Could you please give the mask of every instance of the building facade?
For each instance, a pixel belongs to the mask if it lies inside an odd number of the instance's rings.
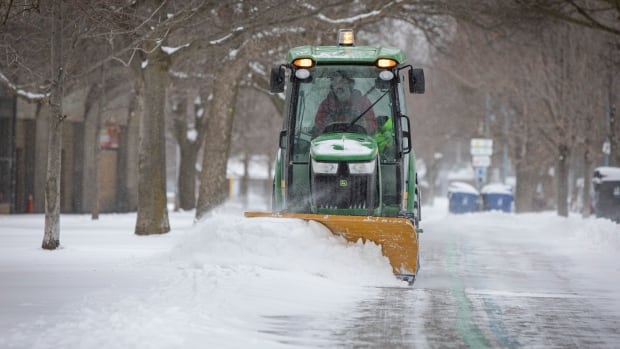
[[[88,88],[66,97],[63,101],[64,111],[67,117],[63,122],[62,138],[61,213],[114,212],[125,212],[135,210],[137,203],[137,160],[138,122],[133,107],[133,95],[129,93],[109,94],[118,97],[109,99],[105,107],[99,106],[98,101]],[[48,121],[50,117],[50,109],[47,104],[31,103],[0,90],[0,214],[17,213],[43,213],[45,208],[45,183],[47,162]]]

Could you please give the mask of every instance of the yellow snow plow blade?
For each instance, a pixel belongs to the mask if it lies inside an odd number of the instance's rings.
[[[399,276],[414,276],[418,269],[418,240],[415,228],[408,218],[362,216],[355,216],[320,214],[288,213],[256,212],[245,212],[245,217],[293,218],[320,222],[334,234],[345,237],[348,241],[357,242],[360,238],[364,242],[371,241],[380,246],[383,254],[388,258],[395,274]]]

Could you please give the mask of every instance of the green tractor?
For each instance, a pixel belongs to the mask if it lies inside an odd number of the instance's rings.
[[[350,241],[371,241],[381,246],[383,254],[388,258],[396,276],[412,284],[419,268],[418,241],[421,208],[414,153],[412,148],[410,120],[406,114],[404,87],[406,79],[410,93],[424,93],[424,72],[405,63],[405,56],[402,50],[389,47],[354,46],[352,30],[340,30],[338,46],[301,46],[289,50],[286,63],[273,68],[271,72],[271,93],[286,93],[283,127],[279,135],[279,143],[273,185],[272,212],[245,212],[247,217],[276,217],[312,220],[322,223],[335,234],[343,236]]]

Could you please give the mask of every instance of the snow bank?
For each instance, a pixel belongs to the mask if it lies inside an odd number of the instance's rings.
[[[332,235],[329,230],[319,223],[293,219],[271,218],[246,218],[236,214],[219,214],[199,223],[171,253],[172,259],[184,265],[200,268],[216,265],[233,269],[249,266],[321,277],[340,283],[362,285],[390,284],[394,281],[388,259],[381,254],[380,246],[370,243],[364,244],[360,241],[356,244],[348,243],[344,238]]]
[[[4,279],[0,288],[0,309],[12,309],[13,323],[0,314],[0,348],[197,348],[269,348],[292,347],[284,344],[289,335],[292,342],[301,334],[304,342],[294,347],[314,348],[325,343],[305,331],[311,331],[314,323],[333,323],[336,329],[338,318],[344,318],[361,300],[373,296],[379,289],[370,286],[405,286],[394,278],[388,261],[375,244],[353,244],[333,235],[320,224],[289,219],[245,218],[237,211],[218,213],[192,226],[192,213],[183,213],[182,223],[171,218],[171,226],[181,228],[161,236],[140,237],[132,234],[135,215],[103,215],[99,221],[93,221],[87,216],[62,216],[61,250],[52,252],[39,250],[42,227],[41,215],[0,217],[0,275]],[[298,315],[301,328],[275,333],[274,328]],[[7,307],[2,299],[10,301],[13,305]],[[24,290],[32,294],[25,297]]]
[[[493,183],[491,184],[485,185],[481,190],[482,195],[483,194],[503,194],[510,195],[512,194],[512,190],[510,186],[500,183]]]
[[[596,183],[607,181],[620,181],[620,168],[616,167],[599,167],[595,169],[593,181]]]
[[[479,195],[479,193],[477,189],[468,183],[456,181],[451,183],[450,184],[448,188],[448,193],[465,193],[470,194]]]

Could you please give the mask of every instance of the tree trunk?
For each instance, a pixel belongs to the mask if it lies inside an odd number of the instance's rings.
[[[100,205],[100,201],[99,178],[100,177],[99,173],[100,169],[99,166],[101,158],[101,152],[99,142],[99,134],[101,126],[100,122],[101,114],[96,117],[100,120],[95,124],[97,125],[95,134],[95,138],[96,144],[94,148],[94,170],[93,187],[93,191],[91,213],[91,220],[99,220]]]
[[[187,104],[186,98],[181,98],[173,109],[174,119],[174,130],[179,150],[179,170],[177,180],[177,208],[184,210],[190,210],[195,208],[196,202],[196,164],[200,142],[198,139],[192,140],[188,139]]]
[[[568,197],[569,185],[568,181],[569,163],[568,165],[569,160],[570,150],[568,146],[564,145],[560,145],[558,148],[558,158],[556,175],[557,193],[556,191],[557,199],[557,211],[558,215],[564,217],[568,217]]]
[[[591,190],[592,168],[592,161],[589,148],[590,146],[589,142],[586,142],[584,156],[584,162],[583,185],[583,198],[582,217],[587,218],[592,214],[591,209],[592,205],[590,192]]]
[[[536,196],[537,183],[536,182],[537,177],[534,170],[526,161],[521,161],[516,167],[516,177],[517,181],[515,191],[515,211],[518,213],[532,212],[543,208],[544,204],[543,200],[541,196]]]
[[[617,116],[618,112],[616,106],[612,104],[610,108],[609,125],[610,135],[610,145],[609,166],[620,166],[620,122],[617,122]]]
[[[138,190],[138,208],[135,235],[146,235],[167,233],[170,229],[167,210],[165,144],[165,113],[166,89],[168,81],[168,71],[169,63],[167,55],[157,48],[144,59],[145,67],[134,67],[134,71],[142,77],[143,105],[140,126],[139,153],[138,168],[139,173]],[[138,61],[138,65],[143,63]]]
[[[202,170],[200,176],[200,184],[198,200],[196,210],[196,219],[200,219],[211,210],[225,202],[228,195],[228,185],[226,176],[227,162],[229,154],[234,113],[241,69],[236,69],[232,66],[220,72],[214,85],[212,115],[209,117],[203,152]]]
[[[91,219],[94,220],[98,220],[100,211],[100,193],[99,184],[100,172],[101,150],[99,137],[102,124],[104,99],[105,93],[105,65],[102,65],[101,72],[101,79],[100,94],[98,102],[98,106],[95,125],[95,134],[94,141],[95,139],[94,152],[94,170],[92,206]]]
[[[187,147],[182,147],[180,153],[180,165],[178,181],[178,196],[179,208],[183,210],[190,210],[196,208],[196,172],[197,152],[196,147],[192,145],[185,146]]]
[[[249,187],[250,175],[249,171],[250,161],[250,156],[246,150],[243,156],[243,176],[241,179],[240,194],[242,202],[243,208],[246,209],[249,203]]]
[[[62,18],[61,1],[53,2],[52,8],[51,61],[51,76],[52,86],[50,98],[51,112],[51,117],[48,130],[48,142],[47,165],[45,192],[45,221],[44,236],[42,244],[42,249],[55,250],[60,244],[60,191],[62,147],[62,130],[64,117],[62,101],[63,97],[63,82],[62,47]]]
[[[438,153],[435,153],[427,170],[428,178],[428,189],[427,193],[422,193],[422,202],[426,202],[426,204],[430,205],[434,205],[434,199],[436,195],[435,187],[439,173],[439,169],[441,164],[441,160],[443,156]],[[424,198],[426,195],[426,199]]]
[[[545,206],[545,200],[542,193],[537,193],[538,179],[538,168],[531,163],[531,149],[535,148],[531,140],[530,133],[530,129],[526,127],[520,127],[517,132],[521,132],[514,145],[514,158],[516,177],[516,186],[514,189],[514,196],[515,212],[522,213],[542,210]],[[527,104],[523,103],[523,114],[526,122],[529,118]]]
[[[128,159],[129,143],[128,141],[129,127],[121,125],[120,128],[120,132],[121,136],[118,151],[118,166],[116,171],[118,180],[116,194],[117,199],[115,205],[116,212],[122,213],[130,211],[129,200],[129,191],[127,183],[128,171]]]

